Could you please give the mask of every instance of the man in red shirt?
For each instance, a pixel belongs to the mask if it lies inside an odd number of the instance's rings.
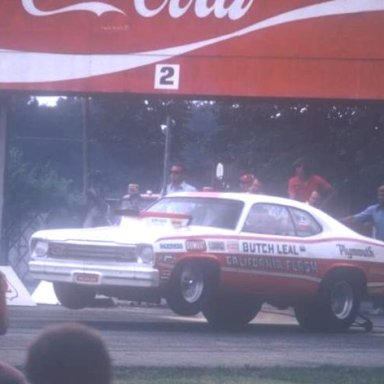
[[[332,187],[330,183],[320,176],[312,173],[311,169],[302,157],[294,162],[293,167],[294,165],[295,175],[289,179],[288,184],[288,194],[289,198],[300,201],[304,202],[308,201],[313,191],[318,191],[322,197],[326,198],[332,193],[334,192],[334,188]]]

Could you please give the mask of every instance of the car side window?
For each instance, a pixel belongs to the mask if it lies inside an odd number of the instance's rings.
[[[297,236],[302,237],[306,237],[315,235],[321,233],[322,229],[320,225],[309,213],[299,209],[294,208],[290,208],[294,222]]]
[[[243,228],[243,232],[284,236],[295,236],[295,231],[291,217],[287,208],[280,205],[257,203],[252,206],[249,212]]]

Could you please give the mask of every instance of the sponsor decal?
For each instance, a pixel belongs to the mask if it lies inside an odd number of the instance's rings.
[[[286,24],[301,23],[308,20],[361,13],[379,12],[384,10],[383,1],[373,0],[356,1],[346,0],[320,1],[314,4],[312,0],[296,8],[278,7],[263,17],[267,3],[254,0],[159,0],[155,2],[147,0],[134,0],[122,2],[120,6],[116,6],[116,1],[67,1],[61,1],[59,6],[54,6],[53,1],[35,0],[20,0],[22,13],[29,17],[31,23],[42,18],[57,17],[61,14],[66,15],[73,13],[77,16],[88,13],[93,17],[121,17],[129,27],[122,27],[126,33],[120,41],[130,41],[132,36],[131,25],[141,24],[146,25],[149,18],[158,26],[151,40],[143,33],[144,27],[138,31],[146,38],[131,50],[109,53],[108,48],[112,45],[110,40],[101,47],[104,52],[93,52],[91,64],[89,54],[84,48],[75,54],[67,53],[71,45],[66,46],[62,52],[58,51],[57,45],[48,48],[49,44],[39,47],[32,44],[25,49],[22,35],[12,34],[12,49],[0,45],[2,60],[5,64],[0,72],[0,83],[29,83],[73,80],[116,73],[135,69],[174,58],[250,35],[257,34],[266,29],[271,29]],[[188,23],[193,23],[196,36],[185,33],[182,40],[172,46],[170,36],[161,35],[169,32],[173,28],[160,28],[161,25],[182,19],[188,16]],[[224,24],[223,32],[219,35],[210,27],[219,21]],[[9,10],[1,10],[5,14],[18,12],[13,4],[19,2],[10,0]],[[169,86],[178,88],[178,78]],[[42,26],[42,31],[38,31],[38,36],[47,31]],[[153,39],[158,39],[160,43],[153,45]],[[68,23],[68,34],[73,27]],[[206,29],[208,31],[205,35],[201,33]],[[75,33],[72,41],[77,41]],[[7,24],[5,30],[11,30]],[[144,48],[136,51],[139,46]],[[56,27],[58,23],[51,23]],[[56,32],[52,26],[52,33]]]
[[[159,225],[159,226],[167,224],[169,221],[169,219],[167,218],[163,218],[151,217],[150,216],[149,221],[152,225]]]
[[[374,258],[375,254],[372,248],[372,247],[369,246],[365,248],[352,248],[342,244],[335,244],[338,248],[340,255],[341,256],[345,256],[349,258],[356,257]]]
[[[160,243],[159,246],[160,250],[183,250],[183,244],[179,243]]]
[[[318,265],[316,261],[312,260],[284,259],[280,259],[272,257],[254,256],[230,256],[228,255],[225,261],[227,266],[232,268],[245,269],[249,270],[249,269],[266,271],[294,273],[315,274],[318,272]]]
[[[227,248],[228,252],[238,252],[239,250],[239,242],[237,241],[227,241]]]
[[[208,241],[208,244],[209,250],[214,251],[224,251],[226,250],[224,241]]]
[[[270,243],[254,242],[242,242],[242,252],[245,253],[256,254],[265,255],[263,254],[270,255],[299,255],[306,252],[305,246],[298,246],[294,244],[283,244],[278,243],[274,244]]]

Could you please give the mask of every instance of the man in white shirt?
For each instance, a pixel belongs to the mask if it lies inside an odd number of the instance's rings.
[[[170,182],[167,186],[166,190],[166,194],[172,193],[175,192],[181,192],[183,191],[190,192],[197,191],[195,187],[189,184],[184,181],[184,170],[182,166],[180,165],[174,165],[171,167],[170,176]]]

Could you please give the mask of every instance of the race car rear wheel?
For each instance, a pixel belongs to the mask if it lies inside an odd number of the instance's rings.
[[[317,332],[342,332],[348,329],[353,323],[357,316],[363,290],[363,284],[362,279],[355,275],[346,273],[336,273],[327,277],[323,282],[318,297],[312,302],[301,303],[295,306],[295,314],[300,326],[307,330]]]
[[[54,283],[54,291],[59,302],[64,306],[70,309],[81,309],[86,307],[92,303],[95,297],[95,291],[91,287],[85,286],[66,283]]]
[[[203,309],[203,313],[211,327],[217,330],[238,330],[244,328],[248,323],[254,319],[260,310],[262,305],[263,304],[251,297],[240,296],[229,298],[216,298],[210,301]]]
[[[169,306],[175,313],[185,316],[191,316],[199,313],[202,309],[205,303],[212,294],[217,285],[218,277],[218,269],[213,263],[202,261],[188,260],[177,265],[171,277],[166,294],[166,299]]]

